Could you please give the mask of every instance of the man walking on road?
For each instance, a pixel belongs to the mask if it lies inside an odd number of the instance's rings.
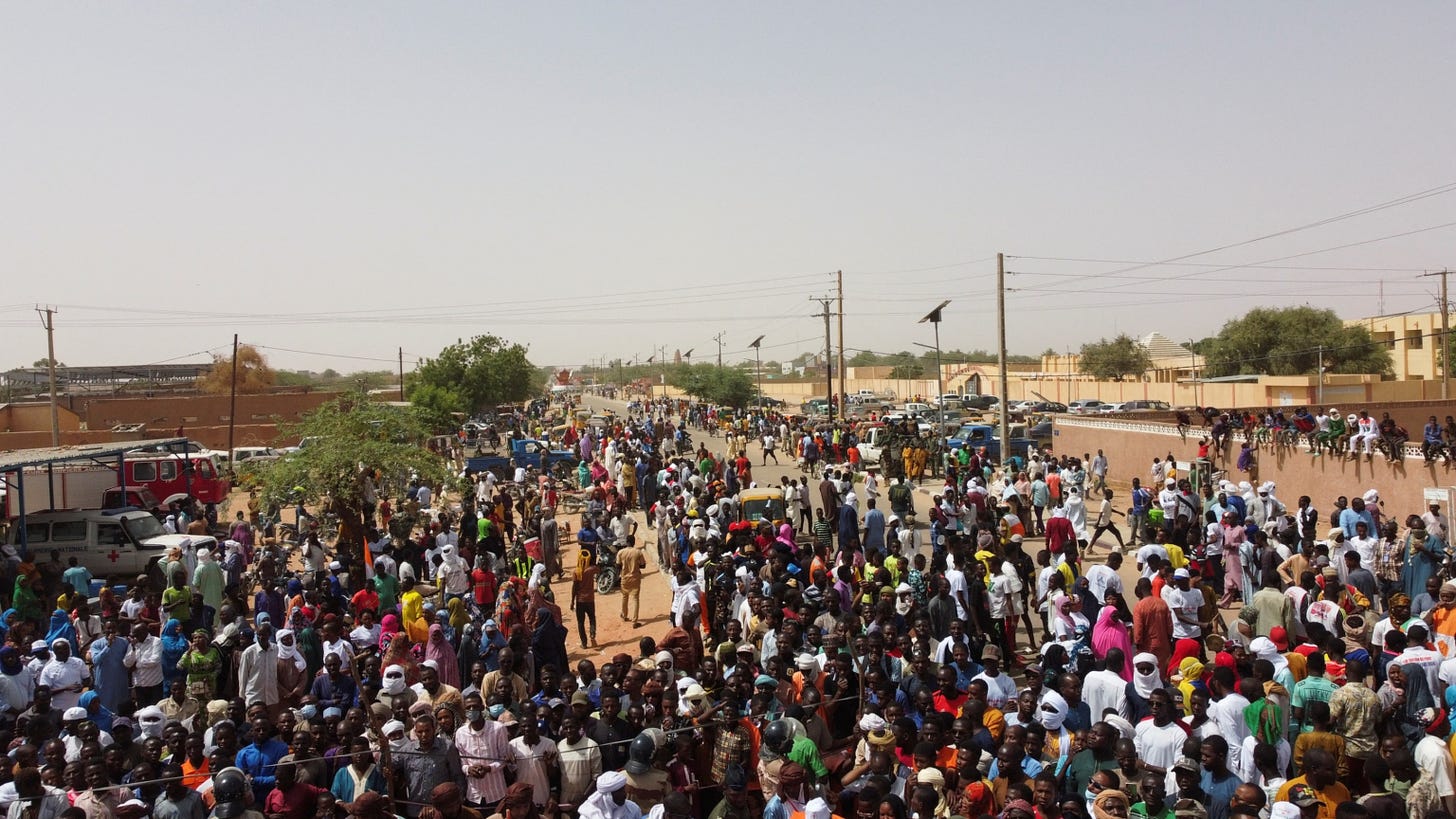
[[[616,554],[620,572],[621,604],[621,619],[628,622],[629,600],[631,608],[631,618],[634,628],[642,626],[639,620],[642,571],[645,564],[645,556],[641,548],[636,545],[635,536],[629,534],[626,539],[626,546]]]
[[[1102,449],[1099,449],[1096,456],[1091,459],[1090,468],[1093,478],[1093,492],[1100,495],[1101,491],[1106,488],[1106,477],[1108,469],[1108,461]]]

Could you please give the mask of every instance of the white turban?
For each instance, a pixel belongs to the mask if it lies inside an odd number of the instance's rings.
[[[624,773],[617,771],[610,771],[603,774],[598,778],[597,783],[596,792],[602,794],[611,794],[625,787],[627,780]]]

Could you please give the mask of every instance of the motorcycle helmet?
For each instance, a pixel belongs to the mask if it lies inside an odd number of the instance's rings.
[[[220,819],[232,819],[240,815],[246,810],[249,785],[246,776],[242,770],[236,767],[226,767],[213,776],[213,793],[215,800],[214,815]]]
[[[780,719],[769,724],[764,730],[762,737],[762,746],[776,754],[782,755],[788,752],[794,739],[791,726],[788,719]]]
[[[653,760],[656,754],[657,746],[652,736],[644,731],[634,738],[629,747],[629,758],[625,767],[627,772],[636,775],[646,774],[652,767]]]

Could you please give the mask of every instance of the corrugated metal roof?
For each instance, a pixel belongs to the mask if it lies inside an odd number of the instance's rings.
[[[10,472],[25,468],[65,462],[107,458],[148,447],[169,446],[179,446],[187,442],[188,438],[167,438],[161,439],[122,441],[104,443],[16,450],[0,453],[0,472]]]

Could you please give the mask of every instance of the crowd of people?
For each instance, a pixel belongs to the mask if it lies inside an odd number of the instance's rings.
[[[1037,457],[1007,467],[969,450],[945,458],[936,484],[920,487],[847,464],[831,435],[815,464],[767,468],[771,449],[820,448],[814,431],[774,415],[745,417],[726,453],[675,446],[686,424],[709,410],[682,402],[644,402],[618,420],[573,431],[566,443],[583,457],[577,487],[479,474],[462,497],[414,483],[370,509],[367,552],[307,536],[299,549],[279,543],[242,512],[221,537],[220,555],[184,547],[163,557],[160,584],[144,576],[89,599],[88,579],[43,556],[20,557],[9,609],[0,616],[0,732],[13,764],[0,767],[0,806],[10,819],[233,819],[538,817],[717,819],[982,819],[1449,819],[1456,814],[1451,708],[1456,705],[1456,587],[1448,566],[1449,522],[1439,507],[1389,511],[1376,493],[1284,504],[1274,484],[1199,481],[1160,459],[1150,475],[1119,476],[1106,455]],[[597,654],[598,573],[609,566],[619,579],[623,627],[638,639],[629,650]],[[743,520],[741,493],[776,488],[784,519]],[[566,490],[584,495],[582,518],[558,523],[556,509]],[[1117,512],[1110,484],[1132,483],[1128,509]],[[644,579],[656,570],[667,582],[643,600]]]

